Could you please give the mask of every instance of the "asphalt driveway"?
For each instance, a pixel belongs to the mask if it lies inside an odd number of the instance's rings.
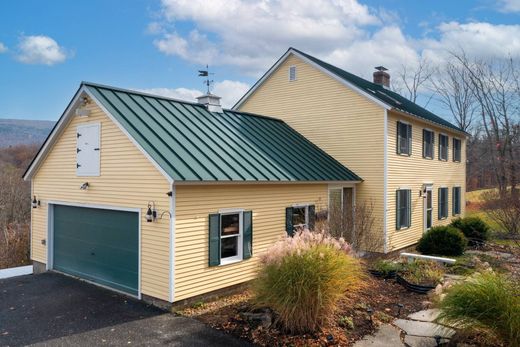
[[[248,346],[247,342],[236,339],[211,328],[195,320],[176,316],[142,302],[66,276],[54,273],[46,273],[0,280],[0,346],[36,345],[43,346],[116,346],[144,346],[158,345],[181,346]]]

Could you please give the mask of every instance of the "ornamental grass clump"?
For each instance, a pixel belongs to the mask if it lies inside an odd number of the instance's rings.
[[[353,292],[362,288],[365,274],[358,259],[350,255],[350,246],[342,239],[335,239],[323,233],[316,233],[305,230],[296,233],[292,238],[288,237],[278,242],[269,249],[261,259],[261,266],[258,277],[253,286],[256,304],[263,307],[270,307],[276,314],[276,320],[285,331],[292,333],[314,332],[327,323],[336,309],[339,300],[346,296],[347,291]]]
[[[478,274],[466,281],[456,284],[448,291],[446,297],[439,303],[441,312],[438,318],[440,322],[446,323],[468,331],[485,331],[495,338],[501,339],[507,346],[520,347],[520,286],[512,280],[504,276],[491,272],[487,272],[482,274]]]

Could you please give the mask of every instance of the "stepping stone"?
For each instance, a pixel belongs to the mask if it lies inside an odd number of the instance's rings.
[[[403,347],[400,336],[400,331],[393,326],[388,324],[383,324],[385,325],[381,325],[374,335],[365,336],[362,340],[357,341],[352,347]]]
[[[415,321],[400,319],[396,319],[394,322],[395,325],[404,331],[405,331],[407,335],[419,336],[428,337],[433,337],[437,335],[446,338],[451,338],[455,334],[455,330],[434,323],[428,322]]]
[[[430,322],[432,322],[439,316],[440,312],[438,309],[427,309],[429,310],[425,310],[413,313],[409,315],[408,316],[409,319],[417,321]]]
[[[405,345],[409,347],[436,347],[437,345],[436,340],[432,337],[422,337],[416,336],[406,335],[404,341]],[[449,342],[449,340],[447,339],[441,339],[440,344]]]

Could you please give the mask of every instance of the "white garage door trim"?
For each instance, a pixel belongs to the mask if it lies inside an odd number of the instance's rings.
[[[120,291],[116,289],[99,284],[85,279],[80,279],[93,284],[122,294],[140,299],[142,298],[141,289],[141,253],[142,249],[141,238],[141,209],[137,208],[129,208],[116,206],[97,204],[78,203],[61,201],[54,201],[52,200],[47,202],[47,214],[48,218],[47,229],[47,240],[46,244],[47,248],[47,259],[46,270],[53,270],[54,252],[54,206],[59,205],[97,209],[101,209],[118,211],[133,212],[138,213],[138,289],[138,295],[136,296]]]

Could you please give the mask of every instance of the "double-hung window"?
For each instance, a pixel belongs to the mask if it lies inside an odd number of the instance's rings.
[[[407,228],[411,227],[411,189],[400,189],[396,191],[396,230]]]
[[[223,210],[223,212],[209,215],[209,265],[214,266],[223,265],[239,261],[250,258],[252,254],[252,212],[240,210]]]
[[[412,134],[412,128],[411,124],[406,123],[398,121],[397,124],[397,154],[406,155],[411,156]]]
[[[313,230],[314,229],[316,214],[315,209],[315,205],[307,204],[301,204],[299,205],[295,205],[291,207],[286,207],[286,231],[289,236],[293,236],[295,232],[305,229]]]
[[[448,159],[448,137],[447,135],[439,134],[439,160],[443,161],[447,161]]]
[[[456,138],[453,138],[453,161],[456,162],[460,162],[461,160],[461,140]]]
[[[439,220],[444,219],[448,217],[448,188],[444,187],[442,187],[438,189],[438,218]]]
[[[452,200],[453,204],[452,209],[452,214],[455,215],[459,215],[461,212],[461,187],[453,187],[452,194]]]
[[[433,159],[434,157],[434,132],[426,129],[423,129],[423,158],[429,159]]]

